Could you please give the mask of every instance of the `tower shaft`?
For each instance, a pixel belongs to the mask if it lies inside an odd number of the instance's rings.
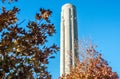
[[[75,57],[78,57],[77,54],[75,47],[75,44],[78,44],[74,42],[78,40],[77,22],[76,15],[76,10],[75,6],[74,6],[71,4],[66,4],[62,6],[61,19],[61,36],[60,41],[61,39],[60,43],[61,41],[60,46],[60,76],[62,76],[62,74],[69,74],[70,70],[70,67],[75,65]]]

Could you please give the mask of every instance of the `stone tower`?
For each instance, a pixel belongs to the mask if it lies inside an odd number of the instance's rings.
[[[62,74],[69,74],[70,70],[70,67],[75,65],[75,57],[78,57],[77,54],[75,46],[76,43],[74,42],[78,40],[77,22],[76,9],[74,5],[68,3],[62,6],[61,19],[61,29],[60,44],[60,76],[62,76]]]

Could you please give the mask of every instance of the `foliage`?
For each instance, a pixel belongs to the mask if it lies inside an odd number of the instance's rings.
[[[15,2],[19,0],[2,0],[3,3],[8,1],[10,3],[15,1]]]
[[[100,53],[96,51],[96,46],[92,45],[89,41],[89,44],[87,40],[87,42],[82,41],[82,42],[79,47],[80,47],[79,55],[80,53],[80,59],[76,59],[76,67],[72,67],[70,73],[71,74],[64,75],[59,79],[64,79],[65,76],[66,78],[67,79],[118,79],[118,74],[115,72],[113,72],[111,67],[109,66],[108,65],[108,64],[102,57]]]
[[[35,17],[37,21],[29,21],[25,29],[20,26],[21,24],[18,25],[17,23],[18,19],[16,16],[16,15],[19,11],[20,10],[16,7],[13,7],[13,9],[7,11],[5,7],[2,7],[2,11],[0,14],[0,35],[0,78],[3,79],[32,79],[36,78],[43,79],[50,79],[51,77],[51,76],[47,70],[46,70],[49,58],[53,58],[54,57],[52,54],[57,52],[59,49],[56,44],[54,44],[48,47],[46,43],[47,42],[48,42],[47,38],[51,36],[55,33],[55,28],[54,24],[50,23],[49,16],[50,16],[52,12],[50,10],[40,9],[40,12],[35,15]],[[6,0],[2,0],[4,1]]]

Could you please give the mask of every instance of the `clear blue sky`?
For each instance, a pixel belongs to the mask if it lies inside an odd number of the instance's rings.
[[[19,20],[23,20],[24,19],[29,20],[29,19],[33,20],[34,16],[39,10],[39,8],[44,8],[49,9],[53,11],[53,13],[51,17],[51,22],[53,22],[55,24],[57,32],[50,40],[50,44],[52,42],[58,43],[56,44],[60,45],[60,40],[59,42],[60,36],[60,18],[61,6],[66,3],[71,3],[76,6],[77,10],[78,27],[79,35],[79,39],[84,38],[82,37],[88,38],[90,37],[98,47],[98,51],[101,50],[103,51],[101,52],[105,60],[107,60],[110,66],[112,66],[113,71],[116,71],[119,75],[120,77],[120,0],[19,0],[17,4],[16,2],[15,5],[19,7],[21,10],[20,14],[19,15]],[[59,71],[60,63],[59,65],[60,59],[59,59],[60,54],[59,51],[56,55],[55,54],[56,58],[52,60],[50,60],[50,62],[48,66],[48,70],[49,70],[53,77],[52,79],[57,79],[59,76]],[[0,6],[2,5],[4,4],[0,4]],[[13,5],[14,4],[10,5],[13,6]]]

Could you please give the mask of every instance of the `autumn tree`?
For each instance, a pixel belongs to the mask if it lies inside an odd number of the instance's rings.
[[[112,71],[112,68],[108,65],[107,61],[105,61],[102,57],[102,55],[98,52],[96,50],[96,45],[94,45],[88,40],[82,40],[80,43],[79,48],[79,52],[78,50],[79,55],[79,59],[76,59],[76,66],[71,68],[70,74],[64,75],[63,73],[63,76],[59,79],[64,79],[66,76],[66,79],[118,79],[118,75],[117,73]]]
[[[48,59],[54,57],[53,54],[57,52],[59,49],[56,44],[54,44],[48,47],[47,44],[48,41],[47,38],[52,36],[55,32],[55,25],[50,22],[49,18],[52,12],[50,10],[40,9],[40,10],[35,16],[36,21],[29,21],[27,24],[26,28],[22,28],[21,24],[18,24],[18,19],[16,15],[20,10],[19,8],[15,7],[9,10],[6,9],[5,6],[2,6],[1,8],[2,10],[0,14],[0,79],[35,79],[33,78],[40,79],[51,79],[51,76],[47,70],[46,70],[48,62],[49,62]],[[18,1],[16,0],[9,0],[10,2],[13,1]],[[3,0],[1,1],[5,2],[5,0]]]

